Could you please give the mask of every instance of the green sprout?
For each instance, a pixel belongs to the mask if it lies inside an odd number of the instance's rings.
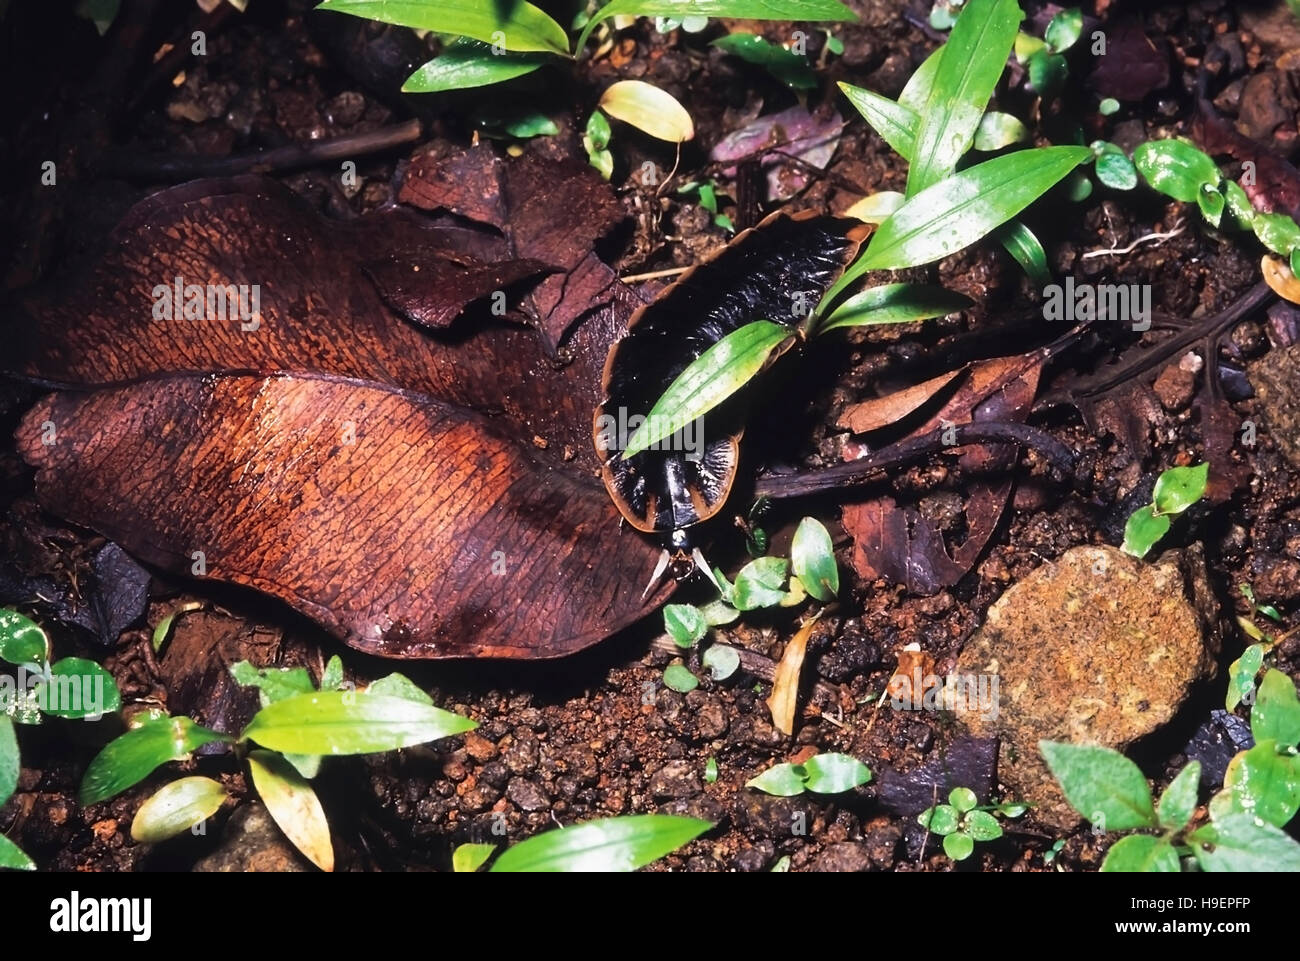
[[[1122,550],[1134,557],[1143,558],[1168,532],[1171,526],[1171,518],[1184,512],[1204,496],[1208,480],[1209,463],[1194,466],[1170,468],[1161,474],[1154,487],[1152,501],[1132,514],[1126,524]]]
[[[839,794],[868,783],[872,776],[868,767],[852,756],[840,753],[823,753],[815,755],[801,764],[780,763],[772,767],[746,782],[747,786],[771,795],[784,797],[800,795],[806,791],[821,794]]]
[[[942,846],[948,857],[955,861],[965,860],[973,853],[976,842],[988,842],[1001,837],[1003,832],[997,816],[1018,817],[1028,809],[1028,805],[1014,802],[980,806],[974,790],[959,786],[949,793],[948,803],[932,806],[918,816],[918,823],[928,831],[942,837]]]

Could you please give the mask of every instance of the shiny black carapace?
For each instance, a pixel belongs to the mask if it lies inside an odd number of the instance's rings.
[[[870,228],[858,220],[806,213],[793,215],[777,213],[737,237],[713,257],[690,270],[631,318],[627,334],[611,347],[602,376],[605,400],[595,412],[593,436],[606,488],[621,513],[636,529],[662,536],[673,553],[673,573],[679,577],[690,571],[689,558],[699,561],[686,529],[719,513],[736,481],[745,410],[743,397],[739,394],[661,444],[626,459],[620,454],[628,438],[679,374],[707,349],[738,328],[762,319],[791,325],[792,334],[853,258]]]

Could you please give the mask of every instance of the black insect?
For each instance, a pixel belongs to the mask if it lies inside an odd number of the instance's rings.
[[[596,409],[593,433],[605,486],[620,512],[634,528],[663,537],[667,547],[651,582],[652,586],[670,564],[674,577],[684,577],[697,567],[712,576],[686,530],[720,512],[736,480],[745,412],[744,398],[739,394],[656,447],[625,458],[620,454],[632,432],[683,370],[724,336],[753,321],[767,320],[790,325],[792,336],[769,357],[769,364],[795,343],[795,330],[855,256],[870,228],[858,220],[808,214],[775,214],[741,234],[711,258],[688,271],[630,319],[627,334],[611,347],[603,373],[604,402]]]

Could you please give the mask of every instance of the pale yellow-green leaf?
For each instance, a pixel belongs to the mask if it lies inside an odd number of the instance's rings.
[[[323,871],[331,872],[335,864],[328,823],[319,800],[311,785],[278,753],[258,750],[250,753],[248,759],[254,785],[268,811],[289,840],[314,864]]]
[[[603,94],[598,106],[610,116],[629,124],[658,139],[677,144],[694,138],[695,132],[689,112],[671,95],[654,85],[638,80],[614,82]]]

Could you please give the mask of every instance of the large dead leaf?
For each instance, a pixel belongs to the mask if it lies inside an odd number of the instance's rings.
[[[638,594],[659,548],[639,536],[618,533],[617,512],[594,481],[546,465],[483,417],[439,401],[381,385],[325,375],[228,375],[161,377],[92,393],[53,393],[30,410],[16,434],[20,453],[37,468],[37,496],[49,511],[105,533],[144,560],[173,571],[245,585],[281,599],[363,651],[391,657],[548,657],[566,654],[601,639],[662,603],[670,585],[642,605]]]
[[[547,359],[536,331],[490,318],[475,318],[470,330],[431,335],[404,321],[388,304],[410,300],[403,285],[426,271],[455,271],[474,261],[484,271],[514,269],[504,239],[461,227],[433,226],[415,213],[395,209],[342,224],[324,220],[285,187],[263,177],[243,177],[190,183],[155,194],[133,208],[107,239],[103,256],[88,268],[27,299],[7,332],[16,346],[7,367],[26,375],[57,383],[100,385],[170,371],[306,370],[366,379],[409,389],[499,416],[503,428],[523,443],[546,443],[548,456],[573,459],[578,467],[595,468],[589,418],[600,398],[600,377],[609,344],[617,339],[639,301],[623,284],[613,285],[610,302],[586,318],[570,336],[572,362],[561,367]],[[243,330],[239,320],[166,320],[153,317],[155,286],[172,284],[177,275],[187,284],[259,284],[261,317],[256,330]],[[445,314],[464,293],[439,301],[424,299],[424,310]]]

